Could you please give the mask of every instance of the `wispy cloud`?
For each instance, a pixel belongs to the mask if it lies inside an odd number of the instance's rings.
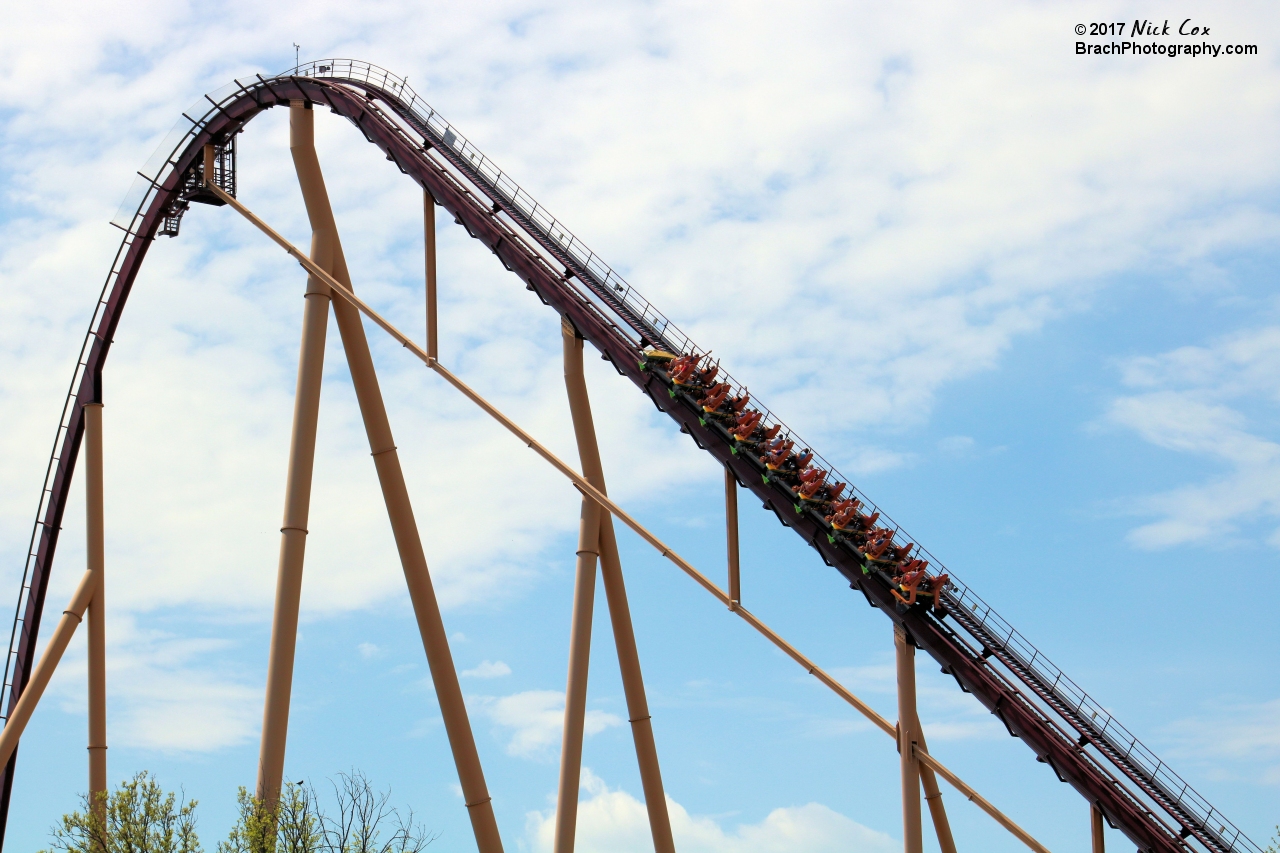
[[[262,686],[250,684],[224,661],[233,644],[227,640],[189,636],[139,628],[133,619],[118,615],[108,626],[108,680],[112,710],[111,741],[115,745],[170,752],[209,752],[237,745],[256,737],[261,718]],[[58,670],[51,688],[64,710],[81,716],[86,713],[84,646],[77,642]]]
[[[483,714],[504,730],[509,731],[509,739],[506,746],[508,754],[519,757],[550,761],[561,739],[564,722],[565,697],[562,692],[546,690],[531,690],[500,697],[481,696],[469,698],[469,706]],[[584,720],[584,733],[590,736],[623,723],[621,717],[599,710],[587,709]]]
[[[464,670],[459,674],[463,677],[483,679],[491,679],[510,675],[512,671],[509,665],[502,661],[493,662],[485,660],[472,669]]]
[[[1213,460],[1227,470],[1209,480],[1137,499],[1133,511],[1157,517],[1132,531],[1129,539],[1141,548],[1161,548],[1234,533],[1242,523],[1258,520],[1273,524],[1280,519],[1280,444],[1267,434],[1268,418],[1250,417],[1248,413],[1280,403],[1280,388],[1274,379],[1280,366],[1280,327],[1270,326],[1235,333],[1202,346],[1183,347],[1163,354],[1132,359],[1122,365],[1124,382],[1137,393],[1113,400],[1105,420],[1131,430],[1156,447]],[[1270,541],[1280,547],[1280,528],[1274,528]]]
[[[1280,699],[1262,702],[1218,702],[1201,714],[1176,722],[1168,727],[1167,733],[1174,743],[1171,754],[1209,765],[1211,774],[1219,778],[1247,773],[1250,781],[1280,786]]]

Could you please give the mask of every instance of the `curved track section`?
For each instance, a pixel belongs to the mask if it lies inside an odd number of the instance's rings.
[[[102,369],[130,290],[152,241],[161,233],[175,233],[206,144],[224,145],[261,111],[301,99],[347,118],[401,170],[426,190],[535,294],[568,321],[703,449],[725,466],[873,606],[905,628],[910,638],[1005,724],[1062,780],[1076,789],[1145,852],[1261,853],[1260,848],[1183,781],[974,593],[954,578],[938,594],[938,609],[900,603],[897,582],[790,487],[754,453],[746,453],[721,422],[707,415],[698,396],[673,381],[667,365],[645,356],[653,348],[684,356],[703,351],[409,88],[403,79],[369,63],[339,59],[313,62],[276,77],[234,81],[190,108],[145,167],[113,224],[126,232],[96,307],[64,407],[42,493],[14,621],[0,702],[6,718],[30,676],[48,581],[83,430],[82,406],[98,399]],[[17,752],[5,769],[0,794],[0,845],[14,778]],[[753,401],[752,408],[799,448],[809,447],[775,415]],[[881,512],[879,520],[899,550],[908,543],[906,534]],[[746,389],[722,372],[717,379],[740,399]],[[833,466],[814,453],[811,464],[840,479]],[[871,513],[876,506],[855,489],[853,493]],[[921,548],[937,573],[942,565]]]

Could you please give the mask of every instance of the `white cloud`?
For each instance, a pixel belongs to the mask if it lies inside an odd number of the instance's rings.
[[[241,676],[221,662],[233,645],[221,639],[176,636],[168,632],[140,629],[133,618],[114,613],[107,625],[109,653],[107,675],[110,705],[110,742],[115,745],[176,752],[208,752],[240,744],[257,737],[261,720],[263,694],[261,685],[246,684]],[[79,635],[57,670],[50,688],[64,710],[79,715],[86,714],[84,631]]]
[[[550,759],[559,745],[564,723],[564,693],[547,690],[532,690],[501,697],[469,697],[469,705],[490,718],[496,725],[511,731],[506,750],[509,754],[523,758]],[[621,725],[623,721],[620,717],[603,711],[587,709],[584,719],[584,732],[586,736],[594,735],[608,728]]]
[[[1244,772],[1254,781],[1280,786],[1280,699],[1263,702],[1243,703],[1220,703],[1203,714],[1176,722],[1167,728],[1167,734],[1175,741],[1169,755],[1191,759],[1211,765],[1211,774],[1220,778]]]
[[[379,654],[380,648],[375,644],[367,642],[362,642],[357,647],[358,652],[362,658],[367,660],[372,658]]]
[[[937,446],[940,452],[945,455],[955,457],[970,457],[974,452],[975,442],[972,437],[961,435],[954,435],[939,440]]]
[[[473,669],[464,670],[459,674],[463,677],[486,679],[496,678],[510,675],[512,671],[508,664],[502,661],[493,662],[485,660]]]
[[[359,14],[329,2],[308,8],[314,51],[357,54],[371,46],[663,307],[853,475],[909,464],[894,447],[866,446],[853,426],[919,423],[947,382],[994,366],[1016,337],[1081,304],[1105,275],[1152,263],[1193,268],[1222,248],[1272,240],[1277,224],[1251,200],[1277,180],[1275,69],[1247,62],[1202,64],[1193,72],[1154,63],[1082,71],[1077,57],[1027,47],[1060,28],[1057,11],[1001,2],[977,14],[963,4],[928,6],[939,27],[921,32],[910,11],[811,4],[780,22],[769,7],[749,4],[730,17],[712,6],[554,3],[529,18],[519,3]],[[143,2],[124,16],[89,6],[57,23],[21,12],[5,27],[0,102],[17,116],[6,123],[6,179],[17,212],[0,266],[7,287],[0,394],[12,416],[0,438],[5,530],[22,537],[44,445],[85,316],[114,246],[104,222],[140,162],[185,105],[239,73],[289,62],[291,8],[247,31],[222,14],[205,20],[170,5]],[[115,483],[139,503],[136,516],[115,518],[116,535],[154,571],[136,588],[140,606],[199,599],[262,609],[271,587],[258,573],[215,584],[217,570],[272,561],[297,327],[297,274],[291,263],[226,213],[200,208],[188,214],[182,238],[156,245],[113,354],[108,383],[120,456],[155,458]],[[542,493],[547,471],[430,382],[417,366],[388,358],[383,377],[399,436],[447,436],[467,468],[434,468],[429,452],[405,453],[444,604],[458,605],[534,581],[524,557],[573,527],[573,494],[565,489],[537,525],[516,517],[504,541],[487,540],[447,495],[459,476],[503,480],[516,504]],[[543,436],[564,434],[553,322],[488,256],[446,227],[441,248],[446,358]],[[324,399],[324,461],[317,482],[317,538],[331,531],[324,571],[309,573],[307,606],[327,611],[369,606],[401,591],[336,347]],[[319,141],[358,285],[409,330],[419,326],[416,193],[352,131],[322,114]],[[687,442],[679,442],[632,390],[616,382],[597,391],[612,488],[622,499],[658,482],[704,477]],[[253,123],[242,141],[242,189],[253,206],[298,240],[306,237],[277,114]],[[156,530],[200,528],[181,507],[201,502],[207,527],[235,533],[195,544],[203,558],[175,585],[171,542]],[[414,22],[428,21],[440,40],[424,51]],[[1224,30],[1244,20],[1224,11]]]
[[[1127,428],[1157,447],[1215,460],[1228,471],[1203,483],[1187,485],[1136,500],[1132,512],[1153,516],[1157,519],[1131,531],[1130,540],[1141,548],[1161,548],[1230,534],[1249,521],[1264,520],[1273,525],[1280,519],[1280,444],[1265,433],[1266,418],[1249,417],[1245,412],[1280,401],[1280,387],[1274,379],[1280,366],[1280,327],[1271,326],[1234,333],[1204,346],[1184,347],[1156,356],[1135,358],[1122,365],[1124,381],[1138,393],[1112,401],[1106,421]],[[1272,543],[1280,547],[1280,527],[1271,534]]]
[[[715,818],[691,815],[668,796],[667,802],[675,846],[686,853],[846,853],[891,853],[901,848],[891,837],[860,824],[818,803],[774,809],[760,822],[726,829]],[[575,849],[584,853],[640,853],[654,849],[645,805],[624,790],[611,790],[587,768],[583,770],[583,786],[591,795],[579,803]],[[530,813],[526,817],[526,835],[533,851],[552,851],[555,826],[555,810]]]
[[[1225,242],[1270,234],[1264,215],[1228,209],[1233,228],[1167,229],[1203,194],[1252,190],[1275,173],[1268,149],[1270,74],[1223,62],[1191,80],[1152,65],[1067,83],[1061,67],[1077,60],[976,33],[1033,32],[1056,26],[1057,15],[1004,3],[947,38],[919,32],[908,15],[816,5],[782,24],[761,9],[726,18],[708,8],[638,5],[608,11],[559,2],[517,27],[518,4],[423,15],[442,31],[440,47],[425,54],[386,18],[362,16],[354,33],[346,10],[323,3],[312,38],[317,45],[374,43],[416,80],[430,81],[430,97],[616,263],[632,265],[634,280],[720,353],[801,428],[833,434],[853,423],[895,424],[925,417],[933,391],[950,380],[991,366],[1013,339],[1069,305],[1080,281],[1135,261],[1134,233],[1153,230],[1190,262]],[[41,211],[65,209],[93,183],[43,165],[56,159],[95,175],[119,173],[123,186],[150,144],[189,101],[289,42],[276,22],[228,38],[223,17],[203,22],[145,2],[136,14],[148,24],[134,30],[103,10],[87,9],[51,30],[35,16],[10,22],[3,102],[24,114],[7,133],[22,153],[11,179]],[[251,459],[246,470],[278,470],[297,306],[276,283],[217,297],[213,284],[244,282],[243,261],[284,272],[290,265],[239,226],[200,209],[189,214],[184,237],[153,252],[179,304],[145,319],[173,331],[197,313],[214,326],[194,335],[163,335],[139,360],[174,366],[170,383],[192,378],[195,336],[227,341],[215,355],[240,354],[239,373],[270,378],[256,408],[234,381],[208,393],[258,423],[227,440]],[[534,342],[507,295],[489,257],[460,257],[455,239],[445,246],[457,280],[486,281],[473,293],[446,287],[446,340],[465,343],[467,364],[521,401],[555,373],[515,354],[554,354],[555,340]],[[406,316],[414,298],[402,283],[406,242],[414,227],[402,176],[385,168],[331,170],[330,183],[361,283]],[[73,347],[83,313],[72,287],[52,306],[42,294],[50,280],[96,280],[111,241],[88,226],[101,212],[85,209],[73,230],[24,222],[46,245],[7,258],[23,307],[12,329],[54,319],[58,354]],[[272,220],[304,234],[277,123],[261,118],[244,137],[243,188]],[[64,112],[41,109],[69,82],[96,109],[78,118],[84,137],[119,139],[108,152],[74,157],[35,140],[78,140],[61,133]],[[468,601],[520,573],[506,548],[473,561],[490,572],[441,571],[447,601]],[[1225,139],[1199,114],[1135,95],[1171,86],[1188,98],[1226,85],[1236,96],[1211,107],[1220,118],[1247,125]],[[362,606],[394,591],[389,576],[361,590],[339,570],[317,606]],[[843,453],[854,474],[902,465],[903,453],[854,445]],[[126,70],[111,66],[112,32],[136,46],[173,45]],[[361,156],[362,140],[321,128],[327,162]],[[632,439],[646,404],[626,391],[607,400]],[[658,470],[626,465],[613,478],[637,486],[687,466]],[[154,372],[141,378],[138,398],[161,410],[170,405]],[[999,50],[985,63],[959,63],[967,38]],[[4,371],[59,386],[63,363],[54,355],[45,371]],[[1022,105],[1031,100],[1073,121],[1029,121]],[[476,461],[507,445],[500,439],[458,448]],[[342,448],[359,450],[359,430],[346,407]],[[1180,146],[1170,158],[1142,158],[1154,139]],[[206,278],[208,246],[235,247]],[[34,444],[43,424],[35,410],[18,446]],[[221,453],[184,477],[207,484]],[[356,522],[340,541],[367,539],[371,517]],[[162,456],[170,422],[146,436]],[[265,500],[243,512],[255,519],[279,510]],[[971,14],[956,5],[935,10],[945,21]],[[538,92],[558,103],[553,118],[539,108]],[[85,119],[126,134],[89,134]],[[778,329],[806,330],[789,349]],[[997,73],[998,62],[1019,64],[1015,78]],[[217,412],[196,410],[191,420],[211,423]],[[454,408],[453,427],[477,422]],[[1100,105],[1126,103],[1123,120]],[[695,35],[704,26],[719,34],[710,42]],[[557,46],[575,45],[567,67]],[[422,389],[417,369],[404,387]],[[1120,201],[1099,214],[1099,199]],[[206,447],[211,435],[182,445]],[[816,340],[855,345],[813,347]],[[50,39],[73,49],[49,51]]]

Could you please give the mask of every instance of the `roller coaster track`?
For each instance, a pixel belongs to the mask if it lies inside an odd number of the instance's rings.
[[[101,294],[79,356],[56,435],[28,551],[0,693],[4,719],[11,713],[36,660],[36,642],[53,560],[83,430],[82,405],[99,399],[102,369],[129,292],[149,248],[159,233],[175,233],[206,144],[225,146],[251,119],[266,109],[300,99],[347,118],[401,170],[421,186],[532,291],[570,323],[703,449],[721,463],[873,605],[905,629],[912,642],[931,656],[1057,774],[1094,805],[1143,852],[1261,853],[1260,849],[955,576],[941,597],[947,614],[939,616],[922,606],[903,607],[894,597],[890,582],[816,513],[796,503],[795,495],[750,454],[739,454],[727,431],[643,359],[644,348],[657,347],[679,355],[702,351],[628,283],[410,89],[405,80],[367,62],[339,59],[309,63],[277,76],[232,82],[189,108],[143,169],[113,223],[125,233]],[[0,846],[7,820],[17,752],[4,769],[0,800]],[[755,399],[751,405],[800,447],[810,447]],[[904,531],[880,513],[900,544],[908,541]],[[834,466],[815,454],[813,463],[838,476]],[[746,390],[726,373],[721,376],[738,394]],[[919,551],[939,571],[943,565],[923,548]],[[876,505],[855,489],[854,493],[872,511]]]

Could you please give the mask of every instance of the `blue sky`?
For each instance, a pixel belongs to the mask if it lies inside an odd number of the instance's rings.
[[[298,41],[304,58],[357,56],[406,74],[419,92],[744,382],[1257,842],[1280,820],[1280,699],[1274,593],[1280,542],[1280,310],[1275,293],[1280,179],[1280,18],[1268,4],[1191,4],[1222,41],[1259,44],[1257,57],[1194,59],[1076,57],[1074,25],[1153,15],[1132,3],[808,4],[497,2],[474,8],[394,1],[363,4],[79,5],[12,10],[0,46],[0,588],[16,592],[45,458],[77,347],[119,235],[107,225],[137,170],[189,102],[236,77],[288,68]],[[200,800],[206,848],[230,827],[236,786],[253,784],[303,283],[296,266],[227,210],[198,208],[152,249],[113,348],[106,381],[111,778],[146,768]],[[549,850],[577,520],[574,490],[388,340],[371,339],[504,838],[510,850]],[[620,540],[679,849],[692,851],[889,850],[901,845],[894,746],[628,533]],[[287,774],[316,781],[359,767],[441,832],[440,850],[473,847],[336,335],[330,335]],[[575,458],[560,372],[558,321],[482,248],[440,217],[442,359],[566,458]],[[743,501],[744,601],[763,618],[888,717],[894,708],[890,625],[773,518]],[[586,359],[611,494],[710,576],[724,573],[720,472],[602,361]],[[422,330],[421,196],[357,132],[322,111],[316,136],[356,287],[407,332]],[[934,753],[1054,851],[1087,849],[1087,805],[922,657],[922,715]],[[78,636],[24,740],[8,839],[15,849],[37,849],[85,785],[84,647]],[[599,616],[593,654],[579,850],[645,850],[647,834],[607,620]],[[308,233],[288,154],[285,115],[261,116],[241,138],[241,198],[299,244]],[[974,807],[943,789],[960,846],[995,851],[1024,849]],[[49,601],[65,601],[83,562],[83,511],[69,511]],[[478,490],[503,497],[498,517],[482,516],[462,497]]]

